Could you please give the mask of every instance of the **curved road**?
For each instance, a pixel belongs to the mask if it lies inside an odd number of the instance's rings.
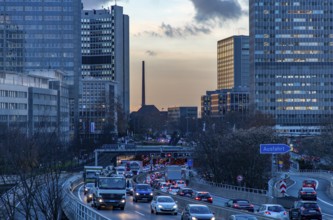
[[[298,192],[302,185],[303,180],[308,179],[315,180],[317,183],[317,190],[316,188],[317,194],[317,202],[321,209],[323,214],[324,219],[331,220],[333,219],[333,200],[327,196],[326,191],[330,184],[329,181],[323,179],[317,178],[309,178],[303,177],[296,175],[290,174],[291,179],[295,181],[287,190],[287,194],[294,197],[298,197]]]

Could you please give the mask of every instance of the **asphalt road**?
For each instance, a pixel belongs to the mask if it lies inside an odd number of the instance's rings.
[[[317,181],[317,190],[316,188],[317,194],[317,202],[321,209],[323,214],[324,219],[331,220],[333,219],[333,200],[329,198],[326,192],[326,190],[330,183],[326,180],[318,178],[314,179],[315,178],[309,178],[301,177],[297,175],[290,174],[291,179],[295,181],[295,183],[289,187],[288,186],[287,193],[287,194],[291,196],[296,197],[298,196],[298,192],[302,185],[302,181],[306,179],[311,179]]]

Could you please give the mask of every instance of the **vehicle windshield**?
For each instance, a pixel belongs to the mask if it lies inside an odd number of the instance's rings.
[[[281,206],[269,206],[268,209],[268,211],[276,212],[280,212],[285,211],[283,207]]]
[[[236,202],[240,205],[249,205],[249,202],[245,200],[240,200]]]
[[[98,185],[100,189],[125,189],[126,187],[126,182],[125,178],[102,178],[104,179],[99,179]]]
[[[138,190],[148,190],[151,188],[149,186],[145,185],[137,185],[136,188]]]
[[[314,192],[314,189],[312,188],[303,188],[302,191],[307,192]]]
[[[172,198],[168,197],[161,197],[157,199],[158,202],[163,203],[173,203],[174,201]]]
[[[181,188],[179,187],[170,187],[173,191],[173,189],[178,190]]]
[[[209,209],[207,208],[209,207],[201,206],[193,206],[195,207],[190,207],[190,213],[197,214],[207,214],[211,213]]]
[[[123,168],[117,168],[117,171],[125,171],[125,169]]]
[[[315,203],[304,203],[303,207],[307,209],[317,209],[318,207],[319,206]]]
[[[87,188],[92,188],[94,185],[94,183],[88,183],[84,186]]]
[[[211,197],[209,193],[199,193],[198,196],[201,197],[207,198]]]
[[[94,171],[87,171],[86,174],[86,178],[93,178],[97,177],[97,173]]]

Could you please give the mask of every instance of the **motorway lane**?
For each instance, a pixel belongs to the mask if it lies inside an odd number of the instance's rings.
[[[132,198],[132,196],[127,196],[126,199],[126,204],[125,209],[124,211],[117,209],[114,210],[108,209],[97,210],[100,213],[111,220],[147,220],[153,219],[156,220],[169,220],[169,219],[173,220],[173,219],[177,220],[181,219],[180,214],[176,216],[168,214],[157,215],[153,214],[150,213],[150,202],[143,202],[133,203]],[[82,201],[87,204],[85,197],[83,193],[83,185],[79,186],[74,192],[77,197]]]
[[[321,208],[323,215],[324,219],[331,220],[333,219],[333,200],[328,197],[326,193],[326,190],[330,183],[326,180],[318,178],[314,179],[315,178],[309,178],[303,177],[296,175],[290,174],[291,179],[295,181],[295,183],[289,187],[288,186],[287,193],[287,194],[294,197],[298,197],[298,192],[302,185],[303,180],[308,179],[315,180],[317,183],[317,190],[316,188],[317,194],[317,202],[318,204]]]

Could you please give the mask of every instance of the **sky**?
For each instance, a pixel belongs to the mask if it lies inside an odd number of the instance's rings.
[[[128,14],[130,21],[130,99],[131,111],[137,111],[141,106],[141,95],[142,61],[145,60],[146,94],[146,104],[155,106],[161,110],[165,110],[169,107],[182,106],[197,106],[200,113],[200,102],[201,96],[206,94],[206,91],[217,90],[217,41],[235,35],[248,35],[248,0],[117,0],[117,5],[123,7],[124,14]],[[82,0],[85,9],[96,9],[107,8],[115,4],[115,0]]]

